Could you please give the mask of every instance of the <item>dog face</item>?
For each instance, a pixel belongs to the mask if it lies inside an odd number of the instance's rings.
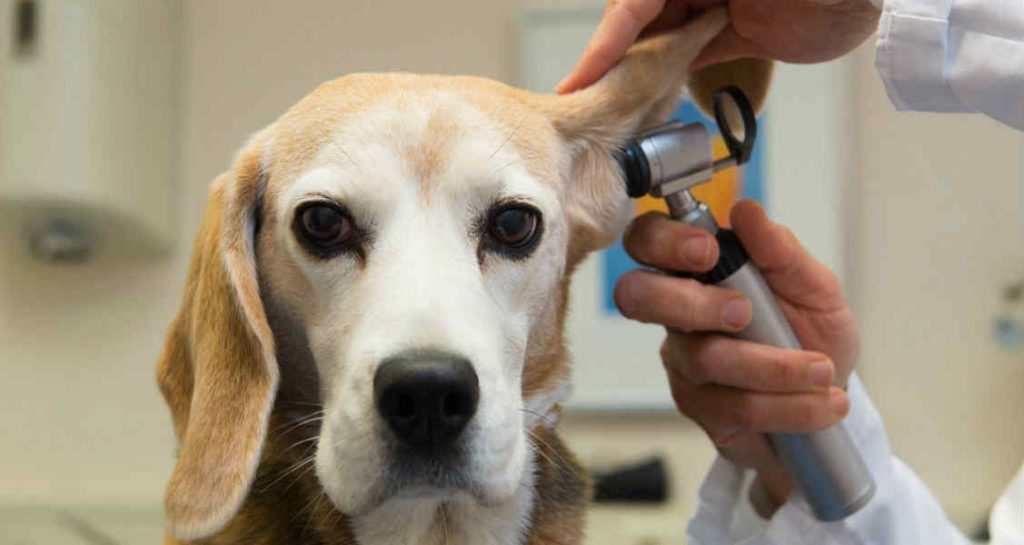
[[[401,511],[401,505],[458,501],[497,509],[511,501],[529,504],[532,476],[530,434],[559,400],[569,373],[561,336],[569,272],[588,252],[611,242],[624,225],[625,193],[612,153],[636,130],[661,119],[673,105],[690,59],[725,25],[724,13],[714,10],[677,33],[655,37],[633,48],[624,62],[592,88],[564,97],[536,95],[483,79],[402,74],[348,76],[321,86],[247,144],[230,171],[216,180],[196,243],[184,304],[171,329],[158,372],[183,447],[166,495],[169,532],[184,540],[214,535],[237,511],[249,490],[268,431],[267,424],[276,393],[299,390],[323,413],[315,454],[316,476],[338,510],[357,519]],[[761,97],[765,71],[730,68],[724,78]],[[693,80],[717,86],[722,72]]]
[[[442,497],[465,492],[483,504],[497,504],[513,495],[526,479],[528,417],[549,407],[529,408],[548,392],[522,392],[526,362],[552,361],[560,352],[558,295],[566,266],[570,232],[564,181],[568,160],[556,132],[543,114],[490,81],[403,75],[356,75],[329,84],[308,99],[322,117],[324,105],[337,106],[338,112],[307,159],[280,158],[277,146],[310,132],[303,103],[293,112],[295,132],[263,144],[264,218],[255,255],[273,323],[304,332],[316,368],[324,413],[316,457],[316,473],[338,509],[350,515],[365,515],[390,499]],[[616,207],[623,199],[609,195],[608,232],[620,226]]]

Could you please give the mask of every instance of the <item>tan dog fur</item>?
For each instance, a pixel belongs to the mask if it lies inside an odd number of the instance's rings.
[[[611,155],[634,131],[662,120],[678,99],[678,91],[687,78],[686,65],[726,23],[724,11],[712,11],[678,31],[649,39],[631,49],[624,61],[593,87],[567,96],[537,95],[478,78],[407,75],[352,75],[322,85],[258,135],[240,153],[232,169],[215,180],[197,237],[182,307],[171,326],[158,368],[159,385],[171,411],[181,450],[166,493],[167,544],[357,544],[349,517],[336,509],[313,473],[301,471],[294,480],[279,478],[309,453],[294,446],[319,432],[317,424],[298,421],[277,395],[283,384],[274,335],[263,305],[258,267],[290,267],[269,235],[249,240],[251,215],[261,213],[264,233],[275,229],[273,210],[259,209],[273,203],[283,180],[292,180],[328,142],[334,126],[383,99],[438,88],[485,112],[504,132],[534,177],[565,186],[565,214],[570,227],[564,276],[552,296],[558,303],[553,323],[530,338],[521,387],[524,399],[553,392],[569,377],[569,363],[562,334],[571,271],[591,251],[611,243],[621,230],[624,197],[619,174]],[[583,523],[590,487],[584,472],[553,429],[540,425],[529,431],[535,455],[535,493],[529,530],[524,542],[530,545],[577,544],[583,539]],[[729,68],[715,67],[691,80],[691,91],[704,105],[711,89],[740,80],[748,92],[762,99],[771,70],[767,63],[745,62]],[[404,151],[422,184],[446,160],[451,133],[462,129],[441,115],[432,118],[425,138]],[[550,143],[560,141],[565,156],[552,156]]]

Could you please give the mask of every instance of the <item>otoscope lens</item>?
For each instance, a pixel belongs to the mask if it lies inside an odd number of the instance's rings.
[[[649,192],[651,185],[650,168],[645,153],[637,140],[631,139],[623,149],[616,155],[624,176],[628,197],[637,198],[644,196]]]

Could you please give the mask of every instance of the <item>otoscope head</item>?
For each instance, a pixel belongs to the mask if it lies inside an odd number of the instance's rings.
[[[710,180],[714,172],[719,169],[744,163],[750,158],[756,136],[756,122],[751,104],[739,88],[730,85],[716,92],[713,99],[716,123],[730,153],[728,157],[715,160],[712,154],[711,137],[704,125],[700,123],[683,124],[677,121],[671,122],[640,134],[631,140],[616,155],[625,180],[627,194],[634,199],[649,194],[660,197],[686,190]],[[742,124],[738,132],[731,124],[738,117]]]

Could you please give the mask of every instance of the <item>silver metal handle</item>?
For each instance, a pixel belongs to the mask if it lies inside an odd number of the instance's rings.
[[[875,490],[875,483],[844,425],[840,423],[826,430],[811,434],[768,434],[788,473],[818,519],[825,521],[841,520],[857,511],[869,501]],[[800,344],[778,305],[775,296],[755,266],[748,262],[718,284],[741,291],[752,303],[752,320],[746,329],[738,334],[738,338],[784,348],[802,349]]]

